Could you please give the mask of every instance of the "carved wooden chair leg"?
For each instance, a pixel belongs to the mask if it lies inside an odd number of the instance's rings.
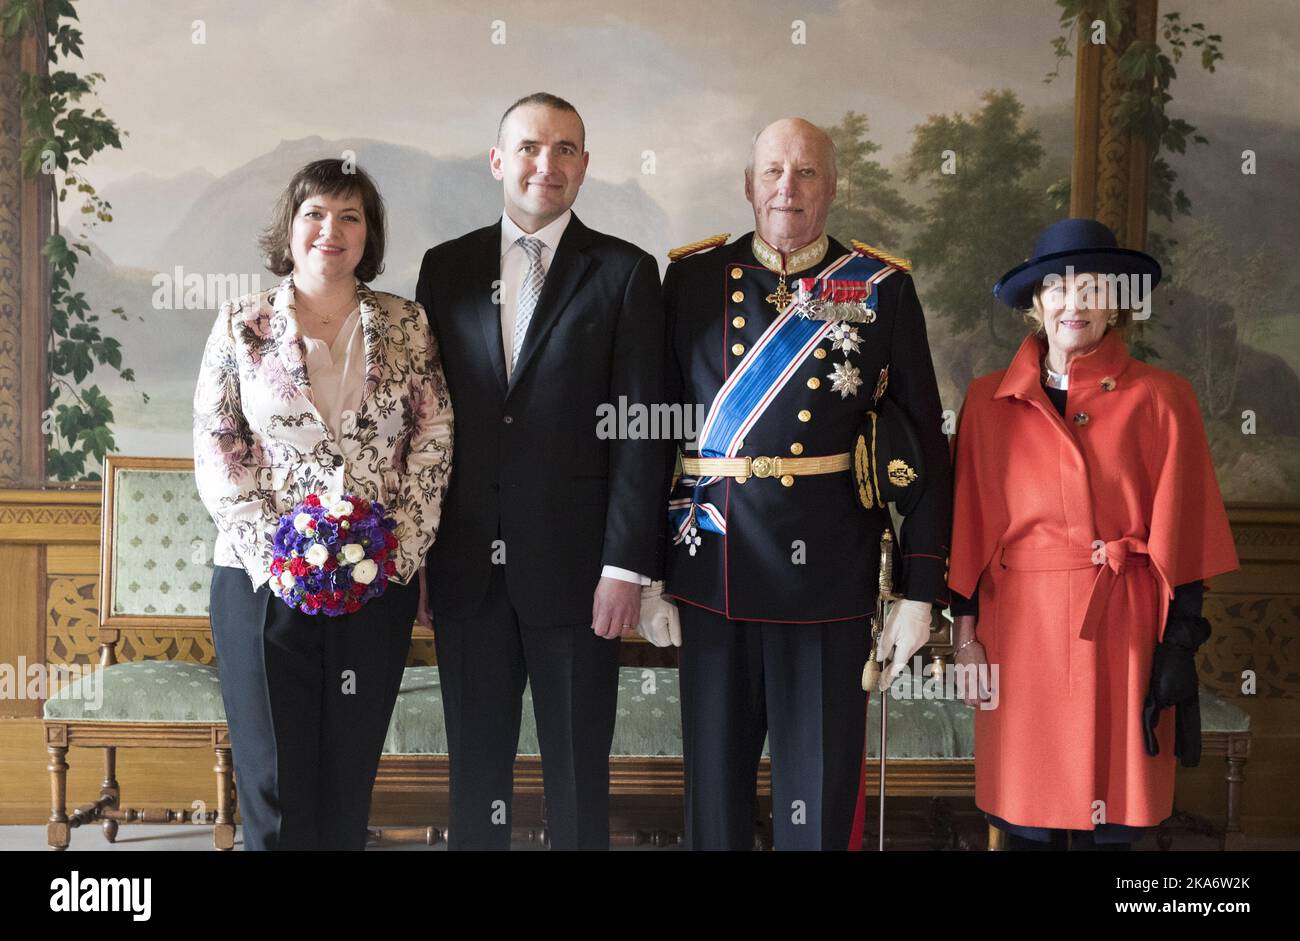
[[[233,769],[230,746],[214,746],[216,761],[214,768],[217,779],[217,809],[213,834],[214,848],[221,851],[233,850],[235,833]]]
[[[1240,815],[1241,790],[1245,780],[1244,769],[1246,760],[1245,756],[1235,756],[1230,753],[1226,760],[1225,780],[1227,784],[1227,806],[1221,844],[1221,850],[1237,850],[1245,848],[1245,838],[1241,828]]]
[[[101,784],[100,803],[105,809],[118,809],[120,805],[120,788],[115,775],[115,769],[116,747],[107,746],[103,749],[104,755],[104,778]],[[108,843],[114,843],[118,832],[118,820],[105,816],[101,821],[101,829]]]
[[[48,745],[49,762],[47,768],[50,773],[51,797],[51,813],[47,825],[47,842],[51,849],[60,851],[68,848],[70,832],[66,810],[66,783],[68,767],[66,760],[67,746]]]

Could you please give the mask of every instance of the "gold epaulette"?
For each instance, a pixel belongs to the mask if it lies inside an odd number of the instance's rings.
[[[851,244],[855,250],[864,255],[877,259],[904,271],[910,271],[912,267],[910,260],[895,255],[857,240],[852,240]]]
[[[723,233],[676,248],[671,249],[668,253],[669,260],[674,262],[700,251],[725,244],[730,237],[730,233]]]

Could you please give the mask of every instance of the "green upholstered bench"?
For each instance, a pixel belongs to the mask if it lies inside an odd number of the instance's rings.
[[[236,809],[230,748],[216,665],[184,659],[118,661],[117,649],[124,635],[148,646],[169,633],[180,652],[212,658],[207,612],[210,577],[210,521],[196,494],[191,460],[109,456],[105,468],[101,557],[100,670],[66,685],[47,700],[43,714],[53,796],[48,839],[53,848],[67,847],[71,828],[98,821],[111,843],[121,822],[202,822],[214,825],[214,844],[223,850],[233,847]],[[626,798],[662,798],[679,803],[682,795],[681,722],[676,668],[624,665],[621,669],[614,743],[611,752],[611,796]],[[973,710],[960,702],[920,698],[890,698],[888,787],[891,796],[968,796],[973,794]],[[384,747],[376,789],[427,793],[447,789],[446,739],[436,665],[407,667]],[[114,770],[118,747],[210,747],[216,756],[217,798],[215,810],[123,810]],[[1240,835],[1238,809],[1250,737],[1249,715],[1234,705],[1202,689],[1203,753],[1227,757],[1226,838]],[[98,800],[67,814],[65,800],[68,747],[102,747],[105,773]],[[531,696],[525,696],[516,774],[516,793],[542,794],[542,779]],[[430,827],[377,830],[379,836],[433,842],[446,832]],[[627,831],[615,835],[616,842],[677,842],[681,833]],[[874,759],[879,699],[873,696],[868,719],[869,758]],[[623,644],[623,651],[661,657],[673,655],[637,642]],[[765,749],[759,777],[759,794],[770,794],[770,769]],[[867,774],[868,793],[874,794],[876,775]]]

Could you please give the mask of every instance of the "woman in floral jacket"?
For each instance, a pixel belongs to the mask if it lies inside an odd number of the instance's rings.
[[[210,615],[234,757],[246,849],[363,849],[371,790],[406,659],[413,621],[428,622],[423,559],[436,534],[452,456],[452,410],[435,342],[420,304],[366,287],[382,270],[386,226],[382,199],[368,175],[334,158],[304,166],[290,181],[262,243],[270,270],[285,278],[276,288],[223,304],[204,351],[194,402],[194,457],[198,491],[216,526]],[[335,617],[303,614],[272,594],[273,536],[280,518],[310,493],[337,498],[346,492],[380,503],[395,520],[397,545],[381,560],[390,575],[386,591],[356,611]]]

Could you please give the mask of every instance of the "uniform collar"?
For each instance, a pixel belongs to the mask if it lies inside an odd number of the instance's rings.
[[[825,233],[811,243],[785,255],[765,241],[756,231],[752,240],[752,251],[757,260],[770,270],[779,274],[788,274],[801,271],[817,264],[826,256],[830,241]]]
[[[1112,385],[1126,370],[1132,360],[1122,335],[1113,329],[1107,332],[1097,346],[1090,352],[1072,359],[1067,369],[1068,387],[1073,391],[1108,380]],[[1025,338],[1006,371],[994,398],[1011,397],[1030,398],[1041,388],[1041,362],[1048,349],[1045,339],[1032,335]]]

